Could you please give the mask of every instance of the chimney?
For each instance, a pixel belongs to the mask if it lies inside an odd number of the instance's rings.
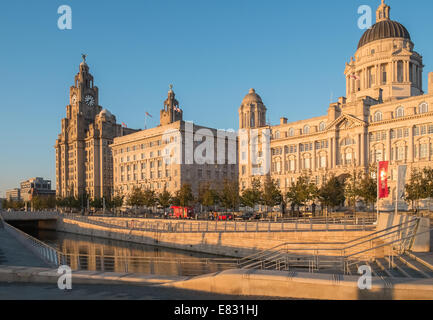
[[[428,92],[429,94],[433,94],[433,72],[430,72],[428,75]]]
[[[280,120],[280,125],[287,124],[288,119],[284,117],[281,117]]]

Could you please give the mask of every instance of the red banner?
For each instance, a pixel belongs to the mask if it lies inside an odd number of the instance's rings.
[[[387,198],[389,195],[388,187],[387,183],[388,177],[388,168],[389,162],[387,161],[381,161],[383,162],[379,162],[378,169],[378,189],[379,199]]]

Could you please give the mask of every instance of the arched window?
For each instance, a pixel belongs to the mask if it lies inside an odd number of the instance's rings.
[[[319,131],[324,131],[326,127],[326,123],[325,122],[321,122],[319,126]]]
[[[378,111],[374,114],[374,122],[382,121],[383,117],[382,112]]]
[[[280,133],[281,132],[277,131],[275,133],[275,139],[279,139],[280,137]]]
[[[290,137],[294,136],[294,130],[295,129],[291,128],[289,130],[289,135]]]
[[[404,107],[401,106],[397,108],[395,112],[396,116],[396,118],[404,117]]]
[[[305,125],[303,129],[303,133],[305,134],[309,134],[310,133],[310,129],[309,125]]]
[[[422,102],[419,106],[419,112],[420,114],[424,113],[427,113],[428,111],[428,105],[425,101],[423,104]]]

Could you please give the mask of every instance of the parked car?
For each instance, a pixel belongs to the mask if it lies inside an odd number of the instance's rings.
[[[252,220],[254,217],[254,213],[249,212],[242,214],[240,217],[241,220]]]

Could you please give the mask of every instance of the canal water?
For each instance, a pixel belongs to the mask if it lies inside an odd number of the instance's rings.
[[[62,252],[67,260],[67,264],[74,270],[83,270],[128,273],[150,274],[161,275],[175,275],[190,276],[217,272],[236,267],[233,260],[223,257],[155,246],[127,242],[67,233],[29,228],[20,226],[21,230]]]

